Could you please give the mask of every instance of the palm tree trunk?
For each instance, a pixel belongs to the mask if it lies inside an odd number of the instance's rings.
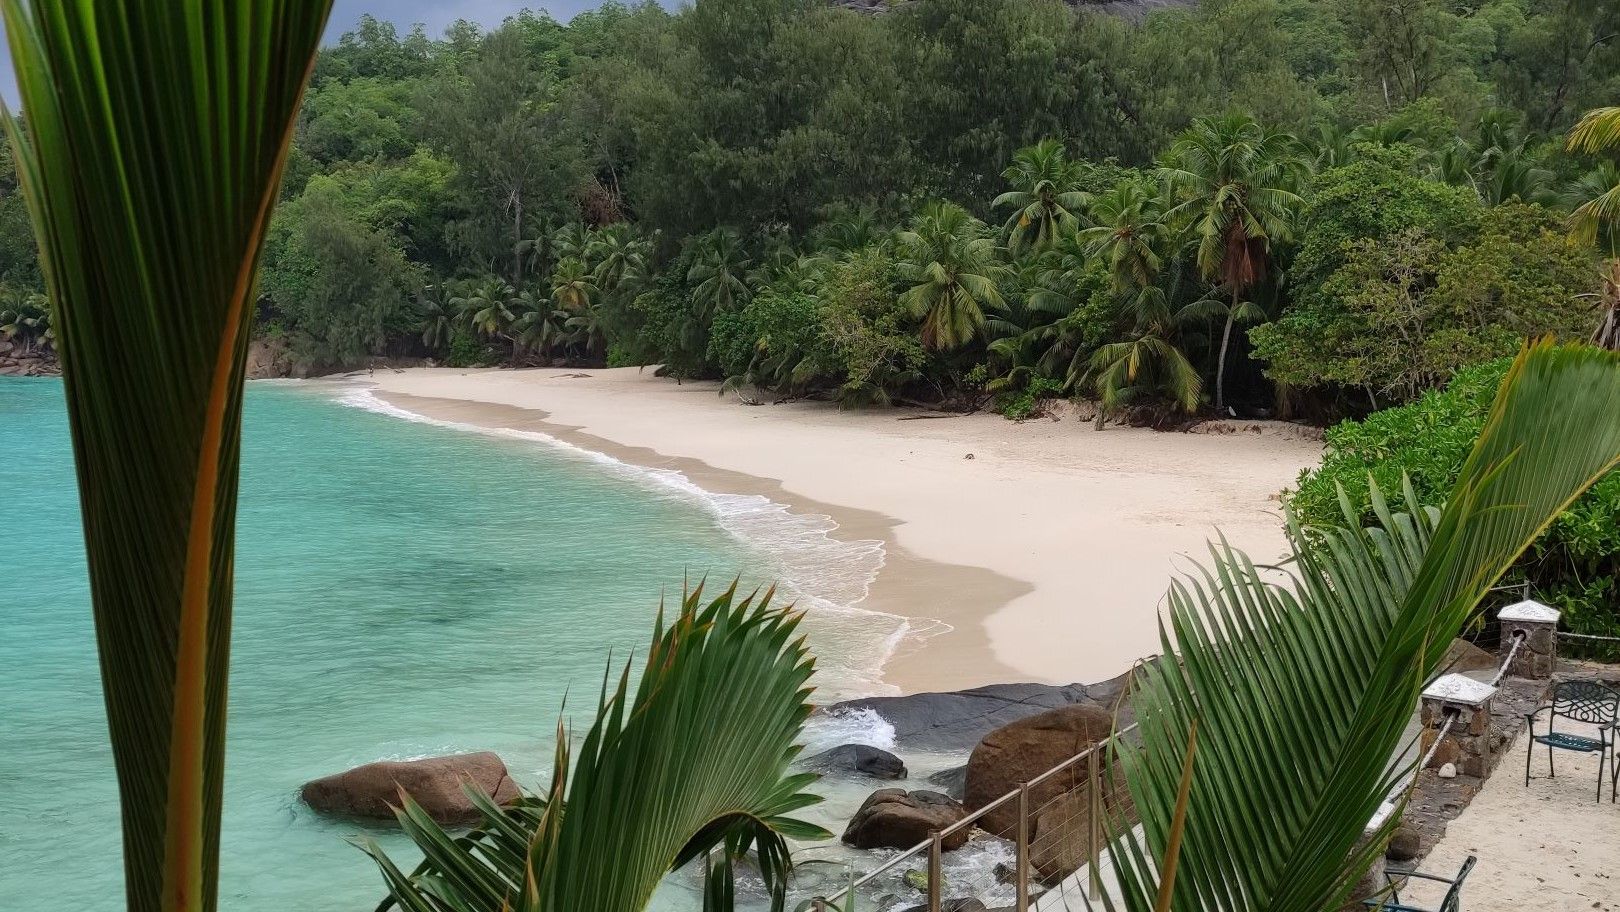
[[[1219,416],[1225,412],[1224,390],[1224,378],[1226,361],[1229,349],[1230,335],[1233,327],[1237,305],[1237,297],[1234,293],[1232,304],[1229,307],[1228,315],[1223,332],[1221,346],[1219,351],[1216,378],[1215,411]]]

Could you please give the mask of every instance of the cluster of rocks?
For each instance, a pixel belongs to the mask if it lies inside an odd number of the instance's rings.
[[[54,351],[48,348],[34,347],[25,348],[20,342],[0,339],[0,376],[55,376],[61,372]]]
[[[988,810],[970,827],[950,828],[1073,756],[1106,739],[1119,726],[1129,724],[1131,714],[1121,705],[1129,681],[1123,676],[1100,684],[1057,686],[1030,684],[993,685],[964,691],[856,700],[830,707],[831,712],[872,710],[893,726],[896,743],[908,749],[950,752],[971,751],[966,764],[933,774],[926,789],[880,788],[872,792],[850,820],[841,838],[845,844],[862,849],[909,849],[944,831],[943,850],[959,850],[978,834],[1015,839],[1019,811],[1012,801]],[[1053,884],[1082,867],[1090,859],[1085,763],[1048,777],[1029,789],[1031,865],[1042,883]],[[904,778],[905,768],[900,758],[872,746],[848,744],[809,759],[805,765],[829,774],[886,779]],[[1122,779],[1104,765],[1099,771],[1102,801],[1110,813],[1129,812],[1129,798]],[[963,912],[985,908],[977,900],[961,899]]]

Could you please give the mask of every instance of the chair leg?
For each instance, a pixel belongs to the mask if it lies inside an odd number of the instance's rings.
[[[1599,764],[1597,788],[1596,801],[1600,803],[1601,801],[1602,782],[1604,773],[1605,763],[1607,756],[1605,751],[1599,750]]]
[[[1535,742],[1532,738],[1527,745],[1527,751],[1525,773],[1525,786],[1528,787],[1530,782],[1530,776],[1531,764],[1533,757],[1533,747]]]
[[[1548,746],[1549,768],[1549,778],[1555,778],[1554,757],[1556,752],[1550,744]]]

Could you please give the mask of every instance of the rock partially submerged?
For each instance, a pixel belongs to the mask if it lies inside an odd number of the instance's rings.
[[[827,708],[831,712],[872,710],[894,727],[896,742],[908,750],[965,751],[972,749],[985,735],[1006,724],[1056,708],[1079,704],[1094,706],[1112,712],[1127,687],[1128,675],[1089,685],[998,684],[947,693],[927,693],[898,697],[874,697],[842,702]],[[1129,724],[1129,719],[1122,713],[1120,725]]]
[[[806,760],[805,767],[830,774],[857,774],[888,781],[907,778],[907,769],[903,761],[892,753],[870,745],[850,743],[838,746]]]
[[[925,781],[955,799],[962,800],[965,790],[966,764],[938,771],[927,777]]]
[[[400,803],[399,790],[407,792],[436,821],[443,824],[468,824],[478,821],[479,813],[462,789],[467,782],[501,805],[517,799],[519,792],[500,757],[492,752],[478,752],[405,761],[378,761],[308,782],[301,788],[300,799],[317,811],[367,820],[394,821],[393,807]]]
[[[859,849],[889,848],[907,849],[927,840],[934,831],[943,830],[967,816],[960,803],[941,793],[922,790],[908,792],[902,789],[891,788],[874,791],[852,818],[841,838],[844,843]],[[944,850],[954,850],[967,842],[970,828],[965,827],[948,835],[943,842]]]

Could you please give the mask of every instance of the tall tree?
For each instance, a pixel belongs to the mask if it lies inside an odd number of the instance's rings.
[[[254,278],[301,98],[327,17],[328,0],[125,0],[97,3],[0,2],[28,128],[5,120],[40,245],[56,322],[78,478],[100,665],[123,822],[125,895],[129,912],[209,912],[216,906],[243,378],[254,302]]]
[[[1164,161],[1162,173],[1180,200],[1166,215],[1169,220],[1185,219],[1197,239],[1196,262],[1205,279],[1223,287],[1229,297],[1216,376],[1215,411],[1224,411],[1225,359],[1234,322],[1249,313],[1240,304],[1247,291],[1270,278],[1274,246],[1291,238],[1294,215],[1303,202],[1295,191],[1305,166],[1297,140],[1289,134],[1269,130],[1245,115],[1228,115],[1198,120],[1174,142]]]

